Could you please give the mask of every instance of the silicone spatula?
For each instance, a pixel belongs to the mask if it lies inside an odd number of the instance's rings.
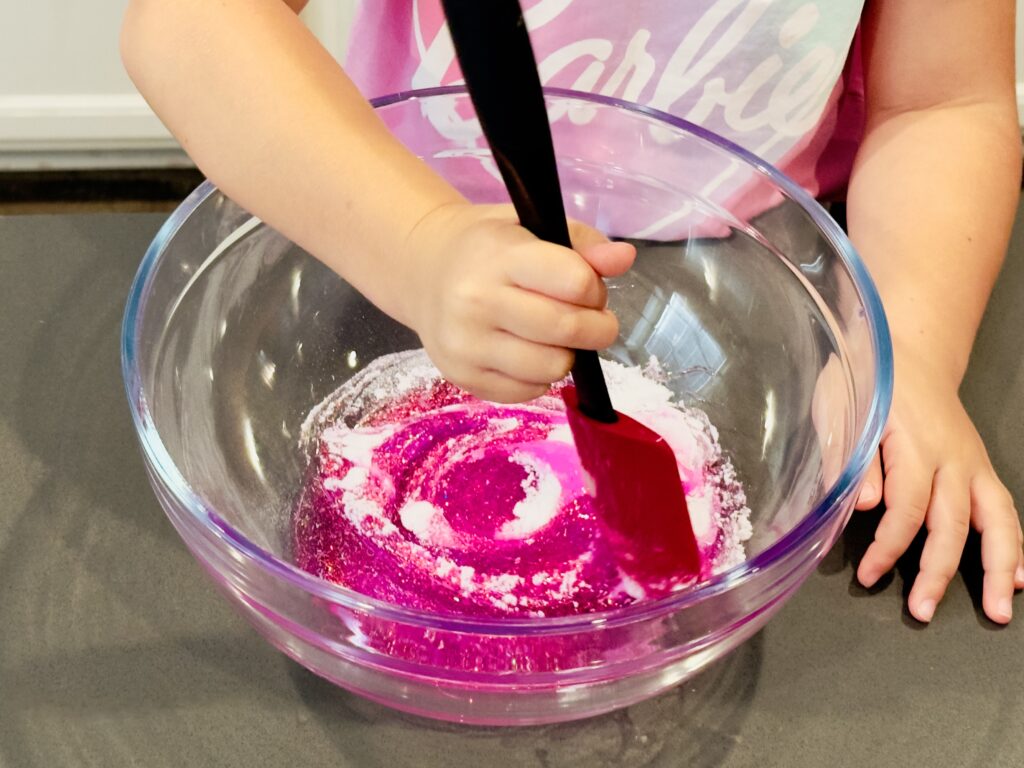
[[[700,560],[673,451],[659,435],[633,419],[613,409],[596,351],[577,350],[571,373],[573,384],[563,390],[568,419],[583,467],[591,477],[604,528],[625,571],[650,580],[699,574]],[[518,0],[442,0],[461,70],[478,117],[522,225],[537,238],[571,248],[546,108],[533,51]]]

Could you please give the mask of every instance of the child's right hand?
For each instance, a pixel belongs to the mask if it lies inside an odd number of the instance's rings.
[[[539,240],[520,225],[512,206],[480,206],[462,202],[444,204],[423,218],[408,236],[402,259],[403,275],[396,282],[395,315],[418,333],[429,355],[446,379],[483,399],[498,402],[522,402],[538,396],[567,374],[573,362],[572,348],[597,350],[612,344],[618,335],[618,321],[606,307],[607,291],[600,277],[620,275],[629,269],[636,255],[635,247],[624,243],[612,243],[594,229],[572,221],[569,226],[575,251]]]

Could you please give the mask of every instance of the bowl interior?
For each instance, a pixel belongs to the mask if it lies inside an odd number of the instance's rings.
[[[556,94],[549,98],[567,214],[638,244],[635,269],[610,282],[609,303],[621,321],[621,337],[605,355],[624,363],[643,364],[654,354],[669,374],[669,385],[682,401],[707,412],[746,489],[754,531],[747,558],[765,551],[810,514],[822,514],[858,481],[868,454],[866,432],[878,426],[879,383],[887,372],[878,368],[879,309],[864,298],[865,281],[846,242],[822,212],[755,163],[698,133],[613,104]],[[147,417],[181,476],[206,505],[253,543],[287,561],[290,551],[288,519],[307,464],[299,443],[300,425],[310,409],[376,356],[420,346],[416,335],[383,314],[323,265],[208,186],[187,203],[188,214],[155,251],[141,295],[137,324],[129,329]],[[447,93],[380,106],[380,114],[399,137],[471,199],[484,202],[507,201],[465,95]]]

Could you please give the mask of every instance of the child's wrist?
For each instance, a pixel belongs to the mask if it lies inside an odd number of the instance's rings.
[[[911,373],[916,376],[926,376],[934,383],[944,384],[954,392],[958,391],[967,368],[967,354],[960,355],[948,345],[934,340],[922,330],[916,333],[894,328],[892,332],[893,354],[897,377]]]
[[[462,213],[473,206],[460,196],[453,196],[437,201],[414,219],[411,225],[405,228],[395,252],[394,274],[385,277],[393,289],[391,316],[414,330],[418,330],[424,313],[435,301],[436,281],[443,270],[443,259],[458,231]]]

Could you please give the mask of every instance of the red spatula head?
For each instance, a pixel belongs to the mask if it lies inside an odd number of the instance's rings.
[[[593,480],[602,523],[623,569],[632,575],[651,581],[700,575],[700,560],[674,453],[664,439],[639,422],[619,412],[617,422],[605,423],[591,418],[581,411],[575,386],[566,386],[562,391],[569,423],[583,467]]]

